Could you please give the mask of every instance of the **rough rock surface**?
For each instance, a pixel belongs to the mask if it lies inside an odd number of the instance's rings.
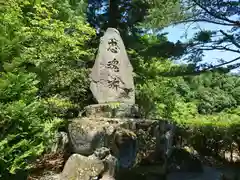
[[[172,137],[171,133],[173,129],[172,125],[167,123],[166,121],[156,120],[154,121],[142,119],[124,118],[90,118],[86,117],[73,120],[69,125],[69,135],[71,144],[75,153],[85,154],[88,153],[88,155],[93,154],[96,149],[102,147],[106,147],[110,149],[113,156],[117,157],[120,166],[124,168],[129,168],[137,165],[140,163],[159,163],[164,165],[169,152],[171,148],[171,141]]]
[[[44,174],[37,180],[60,180],[60,174],[57,174],[53,172],[48,172]]]
[[[135,104],[135,92],[133,78],[133,69],[126,52],[124,44],[121,38],[120,34],[116,29],[112,28],[108,28],[104,35],[101,39],[101,42],[99,46],[98,54],[91,72],[90,77],[91,83],[90,88],[94,96],[98,103],[120,102],[124,103]]]
[[[53,141],[53,146],[51,148],[51,152],[54,153],[61,152],[65,152],[67,148],[69,141],[69,140],[68,136],[66,132],[58,132],[55,136],[55,137]]]
[[[92,118],[104,118],[102,117],[111,118],[134,118],[139,117],[139,110],[137,105],[128,104],[120,103],[110,103],[108,104],[96,104],[85,107],[85,113],[87,117]]]
[[[90,155],[94,153],[94,150],[101,146],[102,141],[104,136],[104,128],[107,124],[103,124],[100,120],[99,122],[89,121],[87,120],[89,119],[78,119],[74,120],[69,124],[68,128],[70,141],[72,145],[73,151],[74,153],[78,153],[84,155]]]
[[[61,180],[70,180],[68,179],[75,180],[95,180],[93,179],[100,180],[115,180],[115,172],[117,164],[117,159],[113,156],[110,154],[110,150],[106,147],[102,147],[98,149],[90,156],[86,157],[78,154],[74,154],[69,158],[64,167],[64,169],[61,175]]]
[[[67,161],[65,165],[64,169],[61,175],[60,180],[89,180],[99,176],[104,170],[104,163],[100,160],[96,158],[91,158],[77,154],[73,154]]]

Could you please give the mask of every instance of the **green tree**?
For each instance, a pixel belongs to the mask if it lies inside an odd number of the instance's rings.
[[[55,108],[65,109],[72,106],[75,102],[79,106],[83,106],[88,97],[88,62],[92,60],[93,49],[89,48],[90,40],[95,35],[95,31],[86,24],[80,12],[73,11],[68,1],[61,1],[61,5],[55,1],[8,0],[2,3],[0,8],[0,72],[0,129],[1,133],[0,138],[0,174],[1,178],[10,178],[6,175],[19,172],[31,168],[31,165],[35,158],[47,151],[51,144],[51,140],[62,123],[61,119],[55,117],[64,115]]]
[[[210,1],[206,0],[188,0],[180,2],[181,11],[184,19],[180,19],[176,18],[176,21],[171,21],[171,25],[184,23],[189,25],[194,23],[201,22],[217,25],[219,25],[217,29],[209,31],[209,30],[200,29],[185,45],[187,49],[186,53],[186,57],[194,66],[194,71],[200,72],[204,72],[210,70],[220,68],[226,65],[229,70],[234,69],[239,67],[240,53],[240,37],[239,33],[240,25],[240,18],[239,13],[240,9],[240,5],[239,1],[225,0],[214,0]],[[211,63],[199,63],[202,59],[204,51],[221,51],[232,52],[236,54],[236,57],[231,60],[219,59],[219,64],[215,65],[211,65]],[[152,28],[162,29],[162,24],[157,21],[157,19],[162,19],[162,14],[157,11],[161,9],[161,5],[159,6],[155,6],[154,11],[157,13],[151,13],[146,23]]]
[[[157,21],[165,25],[168,25],[170,21],[176,18],[175,15],[173,18],[172,13],[173,9],[175,9],[176,13],[179,12],[176,8],[177,4],[176,0],[165,1],[163,0],[153,0],[149,1],[143,0],[129,0],[125,1],[121,0],[90,0],[89,2],[88,0],[87,17],[88,21],[91,25],[93,27],[97,30],[100,36],[101,36],[104,31],[109,27],[113,27],[118,29],[122,37],[127,48],[134,48],[137,42],[139,45],[139,38],[144,34],[148,33],[149,28],[148,30],[145,25],[146,24],[142,24],[152,10],[156,3],[162,5],[162,9],[158,10],[168,18],[163,18]],[[98,46],[98,40],[96,44]]]
[[[74,102],[84,101],[87,97],[88,85],[88,62],[94,59],[93,55],[94,49],[90,47],[90,40],[95,34],[94,30],[84,23],[82,16],[78,16],[74,13],[72,13],[70,8],[66,11],[67,7],[62,10],[62,7],[54,1],[32,4],[31,1],[19,1],[17,5],[19,12],[18,27],[14,24],[12,24],[16,30],[11,38],[16,38],[17,43],[10,39],[9,43],[14,43],[14,47],[18,53],[9,58],[7,54],[0,57],[7,59],[4,66],[11,67],[20,66],[30,72],[33,72],[37,74],[40,81],[39,86],[40,92],[39,92],[42,97],[47,97],[59,94],[60,96],[67,97]],[[8,43],[3,43],[3,48],[9,48]],[[12,50],[6,49],[4,52],[10,53]],[[63,5],[67,6],[66,0]],[[12,22],[12,17],[8,19]],[[5,25],[3,29],[8,29]],[[55,5],[58,9],[54,9]],[[10,0],[9,5],[10,7],[11,2]]]
[[[226,109],[231,108],[237,107],[239,104],[239,99],[238,95],[239,91],[239,76],[238,76],[216,72],[209,72],[193,77],[185,77],[184,79],[186,84],[182,88],[182,86],[179,87],[179,91],[184,98],[185,98],[187,102],[195,102],[197,106],[198,112],[201,114],[210,114],[220,112]]]

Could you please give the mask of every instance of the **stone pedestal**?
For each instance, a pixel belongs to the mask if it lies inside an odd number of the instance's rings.
[[[127,104],[121,104],[117,106],[111,106],[106,104],[102,105],[98,104],[99,105],[93,105],[86,107],[86,117],[81,117],[71,121],[68,127],[70,143],[72,147],[73,153],[83,155],[87,157],[91,157],[94,156],[105,164],[104,172],[99,173],[99,175],[105,174],[105,176],[114,179],[116,176],[116,170],[126,169],[127,170],[133,169],[139,172],[141,171],[145,171],[149,174],[155,174],[157,171],[160,175],[165,173],[167,157],[171,149],[171,142],[174,129],[172,125],[163,120],[152,120],[136,118],[132,118],[136,115],[132,115],[131,112],[138,112],[136,106]],[[109,154],[112,158],[111,163],[117,165],[110,170],[109,169],[109,163],[104,163]],[[99,153],[103,147],[105,150],[101,153]],[[102,154],[101,157],[96,154]],[[116,159],[116,163],[114,163],[114,158]],[[68,166],[69,163],[65,165]]]
[[[116,103],[107,103],[105,104],[96,104],[85,107],[85,112],[87,117],[92,118],[104,118],[102,117],[109,118],[138,118],[140,113],[139,112],[138,106],[135,104]]]

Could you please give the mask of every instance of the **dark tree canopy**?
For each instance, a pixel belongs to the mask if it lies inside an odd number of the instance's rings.
[[[178,57],[183,54],[184,50],[185,50],[181,43],[175,43],[169,42],[164,33],[156,36],[150,35],[151,33],[147,32],[150,30],[144,22],[145,20],[149,18],[149,15],[156,3],[163,5],[161,12],[167,16],[171,16],[171,11],[175,5],[175,0],[168,1],[168,2],[161,0],[152,0],[150,1],[142,0],[89,0],[88,2],[87,15],[87,20],[90,24],[90,25],[96,29],[99,36],[96,37],[95,43],[95,47],[97,47],[99,42],[99,38],[108,27],[113,27],[119,30],[124,42],[125,46],[129,49],[133,49],[138,51],[142,55],[150,57],[156,56],[169,58],[170,57]],[[162,19],[159,21],[166,25],[173,17],[166,19]]]

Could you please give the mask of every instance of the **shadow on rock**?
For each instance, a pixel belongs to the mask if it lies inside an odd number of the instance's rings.
[[[184,149],[178,148],[174,148],[170,157],[168,161],[168,171],[169,173],[174,172],[203,172],[203,167],[201,162],[199,158],[195,155],[189,152]]]

